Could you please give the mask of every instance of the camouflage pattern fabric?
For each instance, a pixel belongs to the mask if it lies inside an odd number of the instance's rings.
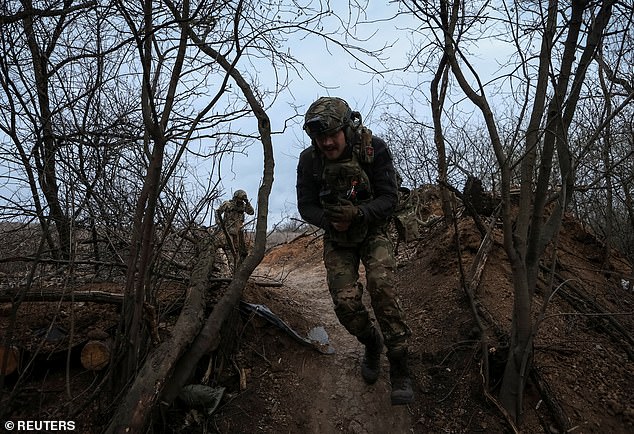
[[[393,246],[384,229],[372,227],[363,242],[354,247],[342,247],[332,240],[328,234],[324,237],[324,262],[327,272],[328,287],[334,304],[336,315],[343,326],[352,334],[358,337],[367,334],[373,326],[368,311],[362,302],[363,286],[358,282],[359,276],[358,272],[360,260],[364,265],[366,270],[367,289],[371,297],[372,308],[383,334],[388,352],[394,352],[407,347],[407,338],[411,335],[411,331],[405,322],[404,314],[400,306],[394,290],[396,262],[393,253]]]
[[[232,235],[238,235],[241,231],[244,224],[245,216],[244,218],[245,213],[250,215],[254,215],[254,210],[250,203],[246,201],[231,199],[222,203],[216,211],[216,221],[218,222],[222,221],[228,233]]]
[[[325,160],[322,173],[322,190],[320,194],[321,205],[325,208],[338,205],[345,200],[355,205],[369,202],[372,198],[371,184],[367,175],[359,163],[354,152],[349,159],[333,161]],[[364,240],[368,231],[368,225],[364,222],[356,222],[345,232],[330,231],[331,239],[341,245],[354,245]]]
[[[334,97],[321,97],[310,106],[306,113],[305,118],[304,129],[308,135],[313,139],[317,136],[322,135],[327,135],[335,133],[349,123],[351,114],[351,110],[347,103],[342,99]]]
[[[231,239],[227,241],[230,243],[230,249],[233,255],[238,254],[242,259],[248,254],[243,230],[245,214],[254,215],[254,210],[248,199],[233,198],[222,203],[216,211],[216,221],[219,225],[221,221]]]
[[[397,188],[392,156],[386,143],[362,125],[360,113],[351,111],[346,102],[338,98],[324,97],[314,102],[306,112],[304,129],[312,141],[311,147],[301,153],[297,170],[297,195],[299,212],[306,221],[325,230],[323,258],[327,273],[328,287],[334,304],[335,312],[341,324],[364,345],[368,346],[376,328],[362,299],[364,287],[359,281],[359,266],[363,262],[366,272],[366,281],[374,315],[381,329],[389,355],[407,354],[407,339],[411,335],[395,292],[395,275],[396,261],[393,255],[393,246],[386,233],[386,227],[397,203]],[[327,160],[320,151],[315,140],[321,136],[333,134],[343,129],[348,147],[339,159]],[[328,216],[333,207],[349,206],[350,202],[362,211],[362,216],[353,220],[346,231],[337,231]]]
[[[393,217],[396,229],[400,240],[408,242],[418,239],[420,235],[418,218],[419,198],[418,194],[415,193],[404,187],[400,187],[398,192],[399,196],[399,202],[395,210]]]

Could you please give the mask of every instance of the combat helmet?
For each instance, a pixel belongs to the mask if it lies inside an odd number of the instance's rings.
[[[234,199],[247,200],[247,193],[243,190],[240,189],[235,191],[233,197]]]
[[[337,97],[321,97],[311,104],[305,115],[305,120],[303,128],[310,138],[314,140],[317,136],[334,134],[338,131],[343,129],[348,141],[351,139],[352,128],[361,123],[361,117],[359,112],[352,111],[346,101]]]

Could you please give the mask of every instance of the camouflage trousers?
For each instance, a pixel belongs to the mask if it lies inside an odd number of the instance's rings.
[[[240,231],[236,233],[227,233],[223,234],[223,242],[221,247],[227,262],[228,267],[230,272],[235,272],[240,264],[244,261],[248,254],[248,249],[243,231]]]
[[[328,287],[334,304],[335,312],[341,324],[355,337],[366,336],[374,326],[368,310],[362,301],[363,285],[358,282],[360,262],[365,266],[367,287],[373,312],[383,334],[388,353],[407,347],[407,339],[411,332],[405,321],[404,315],[395,292],[395,275],[396,263],[391,242],[382,228],[371,228],[364,241],[354,246],[342,246],[329,239],[327,233],[324,239],[324,262],[327,272]]]

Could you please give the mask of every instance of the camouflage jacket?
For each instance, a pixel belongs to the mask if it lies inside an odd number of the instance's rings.
[[[244,214],[254,215],[254,210],[249,201],[244,201],[235,199],[231,199],[222,203],[216,211],[216,223],[219,223],[221,219],[228,232],[233,235],[238,234],[244,223]]]
[[[364,215],[365,222],[370,226],[383,225],[393,213],[398,200],[396,178],[392,155],[386,143],[374,135],[371,142],[374,149],[374,159],[372,163],[362,165],[371,183],[373,198],[369,201],[359,205]],[[320,194],[322,190],[322,173],[324,165],[323,157],[320,152],[314,145],[303,151],[300,155],[297,170],[297,178],[296,189],[298,209],[303,219],[309,223],[330,231],[330,223],[324,215],[324,210],[320,200]],[[349,158],[351,149],[349,145],[347,152],[342,158]]]

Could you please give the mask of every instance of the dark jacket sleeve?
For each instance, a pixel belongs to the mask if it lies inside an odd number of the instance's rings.
[[[321,189],[320,174],[314,174],[315,170],[313,166],[316,157],[313,156],[314,150],[312,147],[304,150],[300,155],[297,170],[297,176],[296,189],[298,210],[301,216],[306,222],[324,229],[328,229],[329,223],[324,215],[324,211],[320,203],[319,194]]]
[[[374,149],[374,159],[372,164],[367,168],[373,192],[373,200],[360,206],[368,223],[384,222],[392,215],[397,204],[398,198],[396,176],[392,155],[386,143],[380,138],[373,136],[372,141]]]

